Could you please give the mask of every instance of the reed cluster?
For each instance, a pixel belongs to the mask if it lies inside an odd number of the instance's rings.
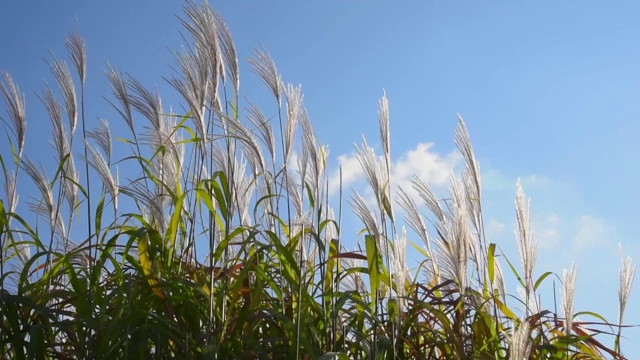
[[[0,72],[0,86],[7,139],[0,159],[4,192],[0,201],[0,347],[3,359],[50,358],[109,359],[173,358],[264,359],[508,359],[624,358],[620,346],[622,321],[636,267],[628,260],[622,261],[618,320],[614,324],[592,312],[574,313],[575,266],[561,277],[548,272],[536,277],[537,246],[530,227],[529,201],[518,183],[515,203],[521,271],[485,238],[480,172],[463,119],[459,117],[454,140],[464,160],[464,170],[451,176],[450,197],[439,199],[424,179],[414,178],[411,187],[393,191],[388,99],[384,94],[378,109],[381,155],[365,141],[355,149],[373,198],[340,188],[338,195],[329,193],[328,148],[319,142],[303,102],[302,88],[285,83],[268,52],[259,48],[248,64],[273,96],[273,107],[264,111],[240,96],[239,63],[231,34],[220,15],[205,4],[188,3],[180,20],[191,41],[177,56],[176,73],[166,80],[181,98],[182,114],[164,106],[161,95],[110,66],[105,72],[113,92],[107,100],[121,118],[91,122],[85,115],[86,56],[84,42],[76,32],[68,37],[69,62],[53,57],[49,63],[57,88],[46,87],[38,97],[50,117],[56,168],[44,170],[25,148],[26,121],[25,98],[9,73]],[[560,311],[541,308],[539,286],[553,276],[563,281]],[[363,225],[357,243],[343,240],[341,217],[347,203]],[[125,159],[112,158],[113,137],[108,124],[123,120],[129,135],[117,146],[129,149]],[[503,266],[518,279],[524,296],[512,296],[505,285]],[[27,181],[36,185],[26,199],[28,205],[18,207],[19,191]],[[412,244],[423,260],[416,264],[407,264],[407,248]],[[615,345],[611,348],[604,345],[602,337]],[[588,322],[578,320],[578,316],[593,318]]]

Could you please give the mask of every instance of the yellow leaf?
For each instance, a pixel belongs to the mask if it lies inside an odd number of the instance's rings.
[[[145,233],[143,238],[139,238],[138,245],[138,251],[140,263],[143,269],[143,271],[154,293],[159,297],[163,299],[165,298],[163,292],[157,287],[158,283],[152,272],[152,263],[148,251],[148,234]]]

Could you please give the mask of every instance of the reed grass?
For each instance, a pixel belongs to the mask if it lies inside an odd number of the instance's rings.
[[[530,228],[530,203],[518,182],[516,198],[516,238],[523,270],[519,271],[484,234],[480,171],[463,118],[459,117],[454,140],[465,161],[461,174],[452,174],[449,200],[440,200],[422,178],[413,178],[411,188],[392,191],[389,101],[384,93],[378,111],[382,154],[377,154],[364,138],[356,153],[374,199],[370,202],[355,190],[346,200],[363,224],[358,244],[346,244],[342,237],[343,188],[336,197],[329,195],[328,148],[319,143],[305,107],[301,88],[285,84],[267,50],[260,48],[248,63],[273,96],[273,119],[249,101],[241,101],[239,63],[230,31],[219,14],[206,5],[188,3],[180,20],[192,42],[177,57],[177,73],[166,80],[180,96],[187,113],[176,113],[166,108],[160,95],[110,66],[106,71],[113,95],[108,100],[131,133],[123,143],[131,152],[123,159],[112,159],[112,135],[108,120],[91,124],[85,116],[86,55],[82,38],[74,32],[66,41],[74,76],[64,61],[55,58],[49,63],[63,102],[48,85],[40,97],[50,117],[57,167],[45,169],[25,155],[25,99],[9,73],[0,72],[0,82],[7,139],[1,161],[5,193],[0,201],[0,347],[3,358],[154,359],[176,358],[259,359],[624,359],[620,346],[622,321],[636,269],[628,258],[622,261],[618,321],[615,325],[593,312],[573,313],[575,267],[563,275],[562,313],[539,307],[540,285],[554,275],[548,272],[535,278],[537,246]],[[39,192],[26,211],[17,206],[21,181],[32,181]],[[525,291],[522,299],[507,292],[502,268],[507,265]],[[419,238],[422,261],[414,267],[406,261],[410,238]],[[614,349],[602,344],[614,338]],[[76,163],[84,164],[84,173],[77,171]],[[87,233],[76,230],[81,221]],[[576,316],[592,317],[587,323]],[[75,133],[79,121],[82,135]]]

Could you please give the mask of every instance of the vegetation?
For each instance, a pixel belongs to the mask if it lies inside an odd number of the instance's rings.
[[[620,283],[620,315],[615,324],[592,312],[573,313],[575,266],[562,276],[564,287],[559,311],[540,308],[539,286],[555,275],[548,272],[535,278],[536,246],[529,225],[529,203],[519,183],[516,196],[517,235],[522,271],[484,237],[479,170],[465,125],[460,117],[454,140],[464,158],[465,169],[451,180],[451,197],[440,200],[423,180],[415,177],[412,188],[392,192],[388,102],[383,95],[378,112],[382,153],[379,157],[365,141],[356,151],[374,197],[370,200],[355,192],[343,201],[343,191],[330,197],[327,169],[328,149],[319,144],[302,101],[301,88],[284,84],[269,54],[259,49],[249,64],[275,98],[272,119],[250,102],[240,102],[238,61],[231,35],[221,17],[207,6],[189,3],[181,21],[192,40],[188,51],[177,54],[179,75],[167,81],[180,94],[188,111],[182,115],[165,109],[159,95],[145,88],[139,81],[112,68],[105,70],[113,93],[108,100],[131,131],[124,145],[130,153],[118,162],[111,157],[112,138],[108,121],[89,124],[85,116],[85,53],[83,40],[75,33],[67,39],[71,67],[55,57],[49,63],[59,89],[60,101],[48,85],[39,97],[50,116],[57,167],[48,173],[25,153],[26,116],[23,95],[8,73],[0,73],[7,141],[1,159],[5,193],[0,205],[0,348],[5,359],[48,358],[112,359],[124,358],[315,359],[549,359],[624,358],[620,348],[621,324],[635,270],[630,260],[623,261]],[[364,224],[356,250],[341,237],[341,215],[346,201]],[[508,295],[501,267],[507,265],[524,290],[523,297]],[[22,215],[18,211],[18,188],[32,182],[37,192]],[[424,259],[411,270],[406,261],[408,235],[420,240],[422,245],[412,243]],[[126,169],[126,181],[119,180],[117,168]],[[577,316],[593,318],[591,322],[578,321]]]

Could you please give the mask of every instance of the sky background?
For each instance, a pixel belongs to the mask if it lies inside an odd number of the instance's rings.
[[[437,188],[447,189],[447,175],[461,164],[453,143],[457,112],[465,118],[482,172],[485,217],[489,240],[498,244],[514,263],[518,261],[513,231],[515,226],[514,199],[516,179],[522,178],[525,191],[532,200],[532,221],[540,252],[536,274],[551,270],[559,274],[575,260],[577,267],[576,311],[593,310],[613,321],[617,318],[617,294],[620,259],[618,244],[623,244],[625,255],[640,261],[640,238],[637,234],[640,172],[640,24],[637,20],[640,5],[629,1],[540,1],[523,3],[488,1],[407,1],[402,3],[351,1],[235,1],[210,1],[223,16],[234,35],[240,61],[241,96],[266,104],[270,94],[250,71],[246,60],[260,43],[269,50],[286,82],[302,84],[307,108],[321,142],[330,146],[332,170],[343,164],[348,187],[361,188],[353,146],[364,134],[379,151],[376,109],[384,88],[390,101],[392,151],[395,169],[394,180],[401,183],[415,172]],[[10,72],[27,97],[27,154],[45,163],[51,152],[49,120],[35,94],[42,92],[45,82],[56,85],[45,61],[51,52],[65,58],[64,37],[78,27],[86,42],[88,57],[87,93],[88,119],[107,118],[115,134],[125,126],[101,96],[111,96],[103,71],[108,63],[161,91],[168,88],[162,77],[172,74],[169,66],[175,64],[171,52],[184,44],[176,14],[181,14],[181,1],[3,1],[0,6],[0,69]],[[640,295],[636,282],[627,308],[626,323],[640,324]],[[640,350],[640,330],[625,331],[628,340],[622,348],[632,359]],[[552,300],[551,281],[542,294]]]

